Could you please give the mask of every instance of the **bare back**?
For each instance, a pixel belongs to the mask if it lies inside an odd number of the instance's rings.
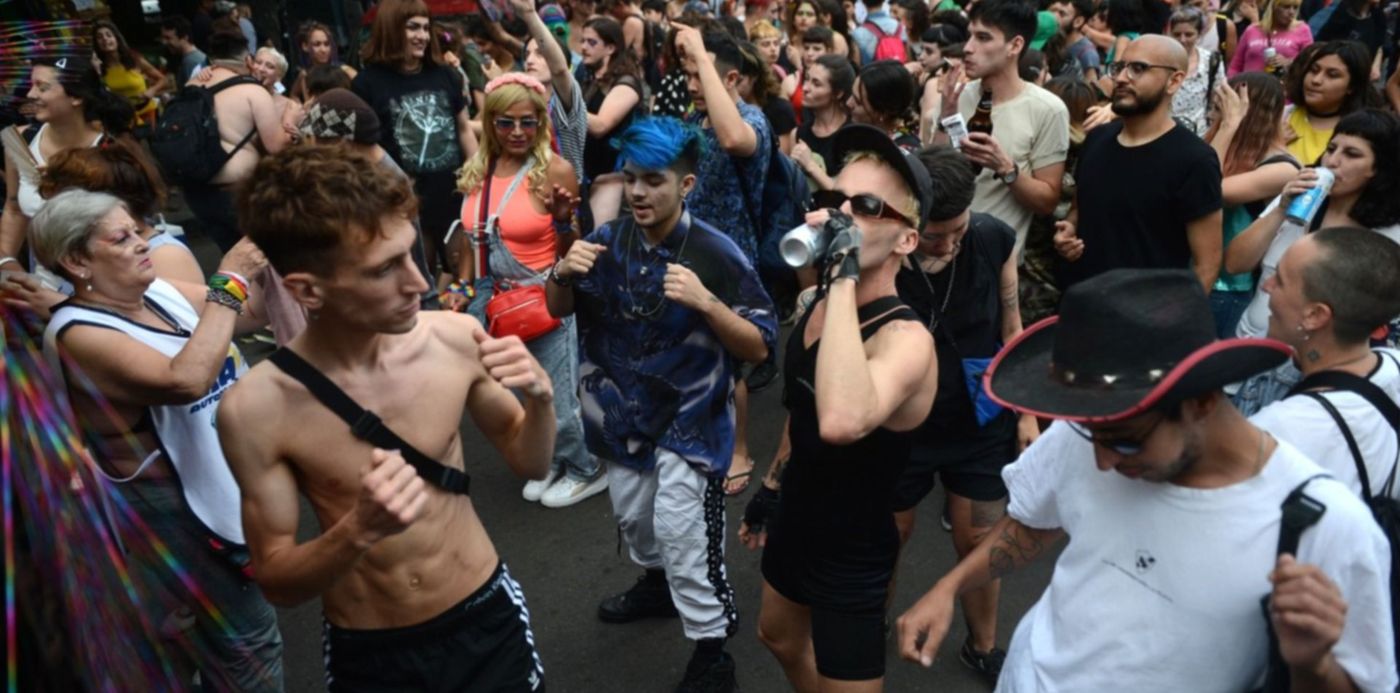
[[[359,629],[393,628],[419,623],[438,615],[471,594],[489,578],[498,563],[497,554],[468,497],[447,493],[433,487],[423,515],[404,532],[379,541],[322,595],[325,617],[336,626]],[[459,426],[473,388],[491,382],[481,365],[473,342],[457,315],[423,314],[411,332],[385,338],[393,340],[374,368],[352,373],[322,368],[323,372],[361,406],[377,414],[390,429],[427,456],[457,469],[464,468]],[[275,457],[273,474],[289,471],[298,492],[309,500],[325,533],[352,510],[360,492],[362,475],[370,469],[372,445],[352,437],[346,424],[293,379],[271,363],[262,363],[245,375],[222,405],[239,409],[238,435],[256,436],[263,441],[255,445]],[[247,470],[230,454],[245,495],[245,521],[251,545],[257,538],[248,515]],[[307,353],[300,337],[288,346],[320,369],[316,354]],[[259,548],[254,545],[255,567]]]
[[[266,137],[269,122],[274,132],[280,131],[280,124],[272,97],[264,87],[252,83],[229,87],[215,95],[215,108],[222,148],[227,152],[232,152],[243,139],[256,130]],[[234,154],[210,182],[221,185],[239,182],[250,176],[260,157],[260,145],[264,151],[270,149],[259,135],[255,136]],[[204,86],[213,87],[237,76],[221,70]]]

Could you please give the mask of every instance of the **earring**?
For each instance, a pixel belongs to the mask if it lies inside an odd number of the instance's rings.
[[[85,290],[89,292],[93,291],[93,287],[91,283],[89,275],[83,274],[82,278],[85,282]]]

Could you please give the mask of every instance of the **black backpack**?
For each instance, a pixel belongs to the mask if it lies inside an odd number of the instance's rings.
[[[170,181],[180,183],[205,183],[212,179],[235,153],[250,142],[257,133],[256,126],[229,152],[224,151],[221,142],[215,108],[215,95],[226,88],[244,84],[261,85],[256,79],[248,76],[237,76],[210,88],[186,85],[167,106],[148,142],[152,152]]]

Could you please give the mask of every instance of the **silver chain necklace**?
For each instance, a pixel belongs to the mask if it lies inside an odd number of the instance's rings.
[[[630,278],[630,271],[631,257],[639,231],[634,219],[629,224],[631,232],[628,240],[624,258],[624,287],[628,295],[633,301],[632,313],[637,316],[649,320],[657,316],[663,308],[667,300],[664,291],[664,272],[662,280],[663,284],[661,296],[655,305],[649,309],[642,308],[639,298],[633,293]],[[679,263],[683,255],[690,234],[688,224],[674,262]],[[677,229],[686,218],[684,211],[681,218],[677,220]],[[640,271],[644,274],[648,268],[644,265]],[[662,244],[657,243],[658,249]],[[672,233],[677,230],[673,228]]]
[[[914,264],[915,268],[927,287],[930,297],[930,316],[927,328],[932,335],[947,309],[949,303],[956,274],[956,262],[959,255],[954,255],[948,266],[950,273],[946,291],[941,306],[936,312],[933,308],[933,304],[938,299],[932,284],[918,256],[916,256]]]

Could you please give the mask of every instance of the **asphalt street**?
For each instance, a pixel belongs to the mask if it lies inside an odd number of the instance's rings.
[[[466,466],[473,479],[472,500],[499,552],[524,589],[551,693],[648,693],[674,690],[692,650],[675,619],[612,626],[596,619],[599,600],[629,587],[641,572],[618,548],[618,537],[606,493],[569,508],[553,510],[520,499],[522,483],[467,419],[462,425]],[[789,691],[780,667],[755,636],[762,581],[758,553],[747,551],[735,538],[745,504],[777,447],[784,417],[778,383],[751,399],[749,441],[759,467],[751,489],[727,502],[728,572],[739,601],[740,631],[727,645],[737,662],[740,688],[747,693]],[[943,496],[938,488],[920,505],[915,533],[902,558],[891,620],[904,611],[956,562],[950,536],[938,525]],[[886,691],[982,692],[992,687],[958,662],[957,652],[967,633],[959,616],[930,670],[899,660],[892,636],[887,649]],[[287,691],[325,691],[321,644],[322,618],[318,601],[279,611]],[[1005,647],[1018,620],[1041,593],[1052,570],[1047,559],[1004,580],[998,632],[999,643]],[[187,238],[208,272],[217,266],[217,251],[199,236]],[[319,532],[313,512],[303,503],[299,535],[306,540]],[[266,347],[243,344],[254,361],[266,353]]]

